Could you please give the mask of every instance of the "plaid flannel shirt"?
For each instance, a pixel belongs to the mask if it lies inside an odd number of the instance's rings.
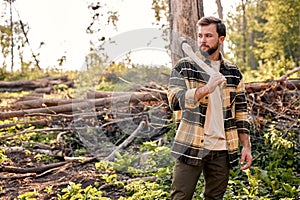
[[[202,158],[207,154],[208,150],[204,148],[204,127],[208,102],[209,102],[209,95],[206,96],[198,101],[195,98],[195,92],[197,87],[201,87],[205,85],[209,79],[209,75],[205,72],[193,61],[189,58],[182,58],[172,70],[169,82],[168,95],[169,104],[175,115],[175,120],[179,123],[177,129],[174,143],[171,150],[171,154],[176,158],[187,164],[195,165],[199,165]],[[220,72],[226,77],[226,86],[222,89],[224,122],[225,133],[227,149],[229,154],[229,160],[232,167],[238,164],[238,134],[249,134],[249,129],[250,125],[248,120],[247,111],[247,104],[245,94],[245,90],[241,72],[239,70],[235,65],[226,60],[224,60],[221,54],[222,59],[221,60]],[[209,65],[210,61],[205,59],[205,62]]]

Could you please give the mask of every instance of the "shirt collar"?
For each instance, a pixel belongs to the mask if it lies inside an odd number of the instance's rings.
[[[210,66],[211,64],[211,60],[204,56],[200,51],[196,51],[196,55],[208,65]],[[219,56],[220,56],[221,65],[220,67],[221,69],[224,68],[228,70],[229,69],[227,63],[226,65],[226,60],[225,62],[224,57],[222,53],[220,52]]]

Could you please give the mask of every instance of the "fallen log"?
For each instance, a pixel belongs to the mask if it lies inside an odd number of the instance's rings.
[[[13,88],[22,88],[26,87],[30,89],[34,88],[43,87],[47,86],[47,81],[30,80],[20,80],[18,81],[0,81],[0,88],[6,89]]]
[[[129,95],[113,97],[99,99],[83,100],[83,102],[78,102],[61,105],[48,107],[44,108],[38,108],[32,109],[22,110],[7,112],[1,112],[0,115],[0,120],[9,119],[9,118],[18,117],[23,117],[27,115],[34,114],[38,114],[43,113],[50,114],[67,113],[71,113],[79,111],[94,110],[96,106],[110,107],[113,103],[115,105],[119,104],[123,104],[126,103],[131,104],[131,103],[135,104],[141,101],[166,101],[166,96],[160,95],[162,94],[148,93],[133,93]],[[76,101],[78,100],[73,100]]]
[[[252,103],[251,110],[250,108],[251,112],[252,112],[256,110],[259,110],[259,112],[257,111],[260,116],[265,116],[268,114],[264,111],[266,111],[271,114],[275,116],[275,118],[283,118],[289,120],[289,121],[297,123],[298,118],[299,118],[299,113],[296,119],[290,116],[285,114],[286,113],[279,112],[275,109],[267,104],[262,103],[258,103],[255,101],[247,98],[247,100],[251,105]],[[259,108],[259,109],[253,107],[255,106]]]
[[[34,90],[38,88],[43,88],[52,87],[55,85],[64,84],[68,86],[69,87],[74,87],[74,82],[69,80],[67,76],[63,76],[59,77],[47,77],[39,79],[33,80],[28,80],[8,81],[0,81],[0,92],[12,92],[27,91]]]
[[[49,94],[53,91],[53,88],[51,87],[47,87],[43,88],[37,88],[33,91],[36,93]]]
[[[140,132],[142,128],[146,125],[146,122],[145,121],[141,121],[139,125],[135,131],[123,142],[116,148],[115,148],[111,154],[104,159],[105,160],[106,160],[110,161],[114,159],[116,152],[123,148],[126,148],[137,136]]]
[[[140,101],[148,101],[157,99],[158,100],[166,100],[167,96],[166,93],[154,92],[153,91],[149,92],[116,92],[98,91],[91,91],[87,93],[87,99],[94,99],[105,98],[114,97],[118,97],[122,96],[125,97],[127,96],[130,100],[137,101],[140,99],[142,100]]]
[[[133,93],[131,92],[118,92],[102,91],[88,91],[86,95],[87,99],[96,99],[103,98],[114,97],[119,96],[130,95]]]
[[[38,108],[55,106],[67,104],[76,103],[84,101],[84,99],[64,99],[54,98],[50,99],[44,98],[40,98],[36,99],[23,101],[19,101],[15,103],[12,107],[13,109],[18,110],[29,109],[34,108]]]
[[[10,166],[0,166],[0,172],[18,173],[41,173],[50,169],[55,168],[62,166],[66,164],[68,164],[69,163],[65,161],[63,162],[53,163],[45,165],[39,167],[25,168]]]
[[[21,174],[9,173],[11,174],[6,174],[2,176],[0,176],[0,179],[12,179],[10,180],[15,179],[21,179],[31,177],[35,177],[36,175],[36,173],[29,173]]]
[[[277,91],[271,91],[259,94],[248,94],[249,98],[258,102],[262,102],[270,104],[277,103],[282,106],[289,106],[292,102],[294,100],[298,100],[300,97],[300,90],[298,91],[291,91],[285,90],[287,91],[281,91],[275,92]]]
[[[62,150],[50,149],[42,149],[30,148],[30,151],[33,152],[41,154],[44,154],[50,156],[63,157],[63,153]],[[6,150],[4,151],[8,153],[17,152],[23,152],[27,150],[28,150],[28,148],[18,147],[0,147],[0,150]]]
[[[246,92],[249,93],[255,93],[270,89],[277,91],[280,91],[284,89],[293,90],[300,90],[300,79],[291,79],[287,80],[281,80],[258,82],[253,82],[247,83],[245,84]]]
[[[43,98],[44,95],[41,93],[34,93],[24,96],[20,97],[17,101],[23,101],[32,100],[36,99]]]

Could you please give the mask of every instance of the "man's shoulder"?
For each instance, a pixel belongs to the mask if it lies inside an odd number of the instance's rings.
[[[192,68],[195,63],[192,59],[188,57],[184,57],[184,58],[179,59],[176,64],[175,67],[176,68],[181,68],[179,69],[186,68]]]
[[[235,76],[235,77],[239,77],[237,78],[241,79],[243,78],[243,76],[240,70],[236,64],[226,59],[223,59],[223,64],[225,69],[229,71],[228,73]]]
[[[238,71],[238,66],[234,63],[226,59],[223,59],[223,62],[225,66],[226,67],[230,69],[237,69]]]
[[[195,60],[194,62],[190,57],[182,57],[184,58],[179,59],[177,63],[177,65],[180,64],[184,64],[182,63],[187,64],[191,64],[191,65],[195,64]]]

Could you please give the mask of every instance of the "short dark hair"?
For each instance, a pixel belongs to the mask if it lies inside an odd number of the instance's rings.
[[[226,27],[222,20],[216,17],[210,16],[206,17],[202,17],[197,23],[197,27],[204,26],[211,24],[216,24],[216,26],[217,30],[216,30],[220,38],[220,36],[222,36],[226,37]]]

